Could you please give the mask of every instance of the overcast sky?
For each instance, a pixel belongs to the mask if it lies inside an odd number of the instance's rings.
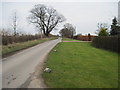
[[[85,34],[89,34],[87,33],[95,34],[95,30],[97,29],[97,23],[107,23],[110,25],[112,20],[114,16],[118,17],[118,1],[120,0],[89,0],[89,3],[88,0],[79,0],[79,3],[78,0],[65,0],[59,1],[61,0],[56,0],[58,2],[55,2],[55,0],[50,0],[52,1],[50,2],[47,1],[49,0],[45,0],[43,3],[43,0],[40,1],[34,0],[34,3],[33,0],[26,0],[26,2],[22,1],[21,2],[18,0],[16,3],[15,0],[11,0],[13,2],[10,2],[10,0],[4,0],[0,5],[0,9],[2,7],[0,10],[1,13],[2,11],[2,16],[0,16],[0,20],[2,24],[2,26],[0,26],[1,27],[7,28],[11,28],[11,22],[12,16],[14,11],[17,11],[18,20],[19,22],[19,26],[18,31],[20,31],[28,33],[33,33],[31,34],[37,33],[33,25],[29,24],[27,19],[25,18],[28,17],[30,13],[29,12],[34,6],[36,4],[44,4],[48,6],[52,6],[54,8],[60,13],[65,16],[65,17],[67,20],[66,22],[73,24],[76,28],[77,35],[78,34],[80,33]],[[59,31],[62,26],[62,24],[58,24],[61,26],[59,26],[57,31],[53,31],[52,33],[54,34],[58,34]]]

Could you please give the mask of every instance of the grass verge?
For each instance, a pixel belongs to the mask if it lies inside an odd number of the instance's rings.
[[[113,52],[111,52],[104,50],[92,47],[91,44],[92,43],[80,42],[73,42],[69,43],[67,42],[63,42],[61,43],[60,43],[49,53],[45,67],[48,67],[52,69],[52,73],[43,73],[43,77],[45,81],[45,83],[49,86],[47,87],[58,88],[117,88],[118,86],[118,54]],[[56,52],[54,51],[55,49],[56,51]]]
[[[69,38],[62,38],[63,41],[79,41],[81,40],[77,40]]]
[[[2,47],[2,56],[4,57],[14,53],[14,52],[19,51],[26,48],[33,46],[46,41],[56,39],[54,38],[44,38],[46,39],[38,40],[34,40],[20,43],[16,43],[7,45],[8,46],[4,45]]]

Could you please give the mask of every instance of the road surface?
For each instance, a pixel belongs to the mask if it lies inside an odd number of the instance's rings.
[[[2,88],[19,88],[24,87],[25,89],[25,82],[29,82],[28,81],[31,76],[33,72],[34,73],[35,70],[37,65],[42,62],[43,62],[45,57],[49,52],[57,43],[61,42],[61,41],[60,37],[59,39],[48,41],[43,43],[27,49],[20,51],[20,52],[8,57],[3,59],[2,66]]]

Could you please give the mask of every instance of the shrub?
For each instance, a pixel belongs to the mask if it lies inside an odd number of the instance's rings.
[[[120,41],[120,36],[97,36],[99,37],[94,37],[92,41],[92,45],[98,48],[102,48],[108,50],[114,51],[120,53],[119,46],[120,44],[119,39]]]
[[[108,36],[109,35],[106,28],[101,28],[99,33],[97,34],[100,36]]]

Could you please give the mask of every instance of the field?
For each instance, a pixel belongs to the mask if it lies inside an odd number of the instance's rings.
[[[20,50],[23,49],[33,46],[46,41],[51,40],[56,38],[45,38],[47,39],[37,40],[33,40],[24,42],[11,44],[7,45],[3,45],[2,48],[2,55],[4,56],[9,54]]]
[[[59,43],[49,54],[47,58],[47,63],[46,61],[45,67],[48,67],[52,69],[52,71],[53,72],[49,73],[44,72],[43,75],[44,80],[48,87],[57,88],[117,88],[118,86],[118,54],[104,50],[92,47],[91,44],[92,43],[80,42],[61,42],[63,43]]]

